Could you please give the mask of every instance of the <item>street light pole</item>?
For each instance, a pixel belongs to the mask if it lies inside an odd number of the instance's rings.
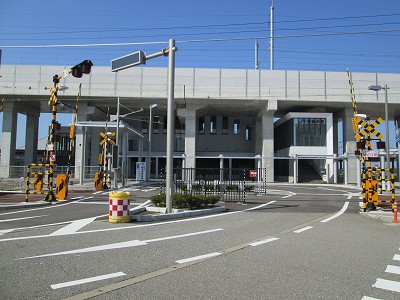
[[[386,84],[384,88],[385,92],[385,107],[386,131],[386,166],[389,171],[390,167],[390,154],[389,137],[389,127],[388,108],[388,95],[387,90],[388,88]]]
[[[174,191],[173,182],[173,164],[174,142],[174,129],[175,125],[174,114],[174,92],[175,70],[175,40],[170,38],[169,42],[169,46],[168,79],[168,89],[167,112],[167,131],[166,172],[166,213],[172,213],[172,200]]]
[[[147,179],[149,181],[150,181],[151,173],[151,165],[152,147],[152,126],[153,122],[152,111],[153,108],[157,108],[158,106],[158,104],[151,104],[149,107],[150,111],[149,116],[149,123],[148,142],[148,162],[146,167]]]
[[[388,95],[387,91],[389,88],[387,85],[383,86],[378,85],[374,85],[367,88],[370,90],[375,91],[377,92],[381,90],[385,90],[385,115],[386,129],[385,127],[386,132],[386,136],[385,140],[386,146],[385,144],[386,156],[386,168],[390,170],[390,155],[389,136],[389,126],[388,107]]]

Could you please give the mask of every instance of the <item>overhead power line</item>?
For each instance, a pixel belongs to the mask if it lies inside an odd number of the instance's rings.
[[[83,44],[58,44],[36,45],[0,45],[0,48],[53,48],[76,47],[96,47],[117,46],[140,45],[149,45],[164,44],[168,44],[168,41],[160,41],[156,42],[135,42],[113,43],[105,43]],[[389,33],[400,32],[400,29],[389,29],[387,30],[374,30],[368,31],[346,32],[321,33],[311,34],[287,35],[279,35],[272,37],[275,39],[296,38],[315,37],[341,36],[342,35],[362,35],[366,34]],[[227,38],[208,39],[188,40],[177,40],[176,43],[194,43],[213,42],[236,41],[244,40],[265,39],[269,39],[269,37],[261,36],[257,36],[255,37],[249,37]]]

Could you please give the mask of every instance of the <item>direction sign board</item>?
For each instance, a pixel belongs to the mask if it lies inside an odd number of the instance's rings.
[[[142,51],[139,51],[132,53],[115,59],[111,61],[111,71],[114,72],[139,65],[147,63],[146,62],[146,56],[144,52]]]
[[[377,150],[363,150],[362,152],[362,156],[365,157],[379,157],[379,151]]]

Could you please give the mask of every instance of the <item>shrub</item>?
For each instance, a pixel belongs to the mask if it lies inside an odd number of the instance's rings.
[[[178,194],[174,194],[172,201],[173,201],[172,206],[177,209],[186,209],[184,208],[193,209],[198,209],[215,206],[215,204],[219,202],[221,196],[217,195],[213,195],[209,196],[201,195]],[[166,197],[165,193],[161,193],[151,197],[150,199],[153,205],[157,207],[166,207]]]
[[[166,194],[164,193],[159,193],[161,194],[153,195],[150,199],[151,201],[154,206],[159,207],[165,207],[166,205]]]

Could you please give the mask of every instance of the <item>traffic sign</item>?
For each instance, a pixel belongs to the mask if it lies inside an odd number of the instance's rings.
[[[250,178],[254,178],[257,177],[257,170],[250,170],[249,172],[249,176]]]
[[[355,135],[355,138],[359,141],[364,137],[367,135],[371,134],[375,135],[379,140],[383,139],[383,135],[378,131],[376,129],[377,126],[383,121],[382,118],[378,118],[376,121],[371,124],[365,121],[360,121],[359,124],[363,129]]]
[[[362,156],[365,157],[379,157],[379,151],[377,150],[363,150],[362,152]]]
[[[146,62],[146,56],[144,52],[142,51],[139,51],[132,53],[115,59],[111,61],[111,71],[114,72],[139,65],[147,63]]]
[[[111,134],[106,134],[102,132],[100,132],[100,136],[104,138],[102,139],[104,140],[100,141],[100,145],[103,145],[105,142],[112,143],[110,144],[115,145],[115,142],[110,138],[114,138],[112,137],[116,136],[115,132],[109,133]]]

